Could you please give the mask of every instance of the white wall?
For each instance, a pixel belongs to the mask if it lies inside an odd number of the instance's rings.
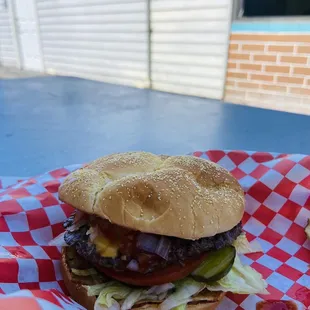
[[[218,0],[214,1],[198,0],[151,0],[151,26],[152,30],[151,41],[152,74],[153,88],[160,90],[206,97],[221,99],[223,96],[223,89],[225,81],[228,45],[228,37],[230,30],[231,0]]]
[[[46,73],[74,76],[139,87],[147,87],[151,85],[154,89],[191,95],[222,99],[224,89],[230,28],[230,22],[232,1],[227,0],[109,0],[26,0],[36,2],[36,13],[39,31],[41,54]],[[0,42],[5,40],[6,58],[7,63],[16,64],[12,42],[7,29],[5,34],[0,33]],[[8,17],[3,15],[1,23],[8,29]],[[11,1],[25,1],[23,0],[7,0]]]
[[[19,67],[19,61],[18,52],[15,39],[14,28],[12,24],[12,19],[10,7],[10,3],[6,3],[5,1],[0,1],[0,66]]]
[[[147,13],[146,0],[96,0],[89,1],[83,0],[60,0],[48,1],[38,0],[38,10],[43,51],[46,70],[52,73],[87,77],[113,83],[117,83],[141,87],[148,86],[148,55],[147,51],[148,45]]]

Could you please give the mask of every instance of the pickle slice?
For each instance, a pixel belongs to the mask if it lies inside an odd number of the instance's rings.
[[[209,282],[214,282],[219,280],[228,274],[234,263],[236,252],[235,248],[233,246],[229,246],[216,251],[211,251],[204,262],[192,273],[193,278],[199,281]]]

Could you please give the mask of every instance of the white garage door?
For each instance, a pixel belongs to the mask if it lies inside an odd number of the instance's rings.
[[[143,87],[148,86],[148,40],[147,5],[145,0],[57,0],[51,1],[37,0],[37,5],[45,67],[47,72],[58,74],[62,74],[102,80],[108,82]]]
[[[5,66],[18,67],[19,64],[18,59],[18,55],[15,38],[13,30],[12,20],[11,18],[9,4],[7,1],[0,0],[0,66]]]
[[[43,65],[38,26],[37,14],[36,9],[36,0],[13,0],[15,4],[14,6],[15,8],[15,19],[20,49],[21,61],[21,65],[24,70],[43,71]]]
[[[152,86],[154,89],[185,94],[219,99],[223,99],[223,93],[225,80],[228,45],[228,39],[230,31],[231,8],[232,0],[151,0],[151,58]]]

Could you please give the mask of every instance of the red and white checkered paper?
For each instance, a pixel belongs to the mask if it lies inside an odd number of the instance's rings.
[[[259,271],[267,281],[270,295],[237,295],[229,293],[219,307],[220,310],[233,309],[255,310],[255,304],[263,299],[294,300],[300,309],[310,309],[310,242],[306,239],[304,228],[310,215],[310,156],[296,154],[292,155],[256,152],[214,150],[206,152],[194,152],[194,156],[209,159],[228,169],[239,181],[245,191],[246,203],[246,212],[243,219],[243,227],[250,241],[256,238],[265,252],[242,256],[242,261]],[[59,186],[66,175],[81,166],[71,166],[49,172],[40,176],[20,181],[14,185],[0,189],[0,293],[0,309],[17,309],[16,304],[23,305],[22,309],[84,309],[63,295],[66,293],[59,267],[60,252],[58,248],[47,245],[49,241],[63,231],[62,222],[74,211],[71,207],[59,201],[57,192]]]

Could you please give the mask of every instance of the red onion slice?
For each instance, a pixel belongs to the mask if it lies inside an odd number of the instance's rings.
[[[159,256],[166,260],[168,259],[169,254],[171,246],[171,242],[169,238],[162,236],[160,237],[155,235],[142,233],[138,235],[137,242],[137,248],[140,248],[139,249]]]
[[[155,253],[164,259],[167,260],[169,255],[171,245],[171,241],[166,237],[162,236],[161,237],[158,243],[157,247],[155,251]]]
[[[139,269],[139,265],[137,261],[133,259],[132,259],[126,267],[128,269],[132,271],[138,271]]]
[[[138,235],[137,242],[137,248],[138,248],[147,252],[152,253],[154,254],[157,248],[157,247],[159,240],[157,236],[149,234],[142,233]]]

